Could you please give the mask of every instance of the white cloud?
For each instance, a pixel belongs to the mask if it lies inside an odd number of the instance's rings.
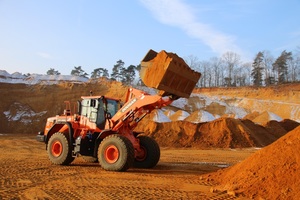
[[[208,46],[215,52],[221,55],[222,54],[228,51],[234,51],[232,52],[242,53],[239,47],[234,43],[235,37],[220,32],[214,29],[211,25],[199,22],[197,18],[193,8],[189,5],[185,3],[181,0],[139,0],[147,9],[151,11],[155,18],[162,23],[180,28],[188,35],[199,40]]]

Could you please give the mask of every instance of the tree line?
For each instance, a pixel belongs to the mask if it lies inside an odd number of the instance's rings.
[[[82,66],[75,66],[72,70],[70,74],[74,76],[76,76],[86,78],[96,79],[102,77],[104,77],[108,79],[121,82],[128,85],[132,85],[136,77],[136,72],[140,72],[141,67],[140,65],[134,66],[136,65],[131,65],[125,68],[125,64],[122,60],[118,60],[112,69],[112,73],[110,75],[108,69],[104,68],[97,68],[92,71],[90,76],[90,78],[88,73],[87,73],[83,70]],[[55,68],[51,68],[47,71],[47,75],[60,75],[60,71],[53,69]]]
[[[300,47],[298,47],[294,53],[285,50],[276,58],[273,57],[269,51],[259,51],[251,62],[242,62],[240,55],[234,52],[226,52],[220,57],[213,57],[208,60],[201,61],[195,56],[191,55],[184,59],[187,64],[193,69],[202,73],[202,75],[197,85],[199,87],[228,87],[251,86],[249,85],[258,86],[264,86],[295,82],[300,82]],[[105,68],[97,68],[92,71],[90,75],[84,71],[81,66],[74,67],[70,74],[76,76],[94,79],[105,77],[108,79],[118,81],[128,85],[133,85],[135,80],[139,77],[138,74],[141,68],[141,65],[129,65],[127,68],[122,60],[118,60],[112,69],[111,73]],[[50,68],[47,72],[48,75],[58,75],[61,73],[53,68]]]
[[[284,50],[277,58],[273,57],[269,51],[259,51],[251,62],[242,62],[239,54],[232,52],[226,52],[220,57],[213,57],[206,61],[200,61],[196,56],[190,56],[184,60],[192,68],[202,73],[202,77],[198,83],[198,87],[226,87],[251,86],[266,86],[287,83],[300,82],[300,47],[298,47],[294,53]]]

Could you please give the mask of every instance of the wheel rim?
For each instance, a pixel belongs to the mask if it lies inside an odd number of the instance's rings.
[[[51,147],[51,152],[53,156],[57,157],[61,155],[63,150],[63,147],[61,142],[60,141],[57,141],[53,142],[53,143]]]
[[[118,160],[119,156],[119,151],[117,147],[113,145],[111,145],[107,147],[105,151],[105,160],[109,163],[111,164],[116,162]]]
[[[142,161],[146,159],[147,155],[147,150],[142,146],[140,146],[140,150],[142,150],[138,152],[138,154],[135,159],[138,161]]]

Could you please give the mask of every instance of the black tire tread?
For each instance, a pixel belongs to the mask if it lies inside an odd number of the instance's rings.
[[[47,145],[48,145],[47,148],[48,155],[51,162],[56,165],[68,165],[76,158],[72,156],[72,145],[69,141],[65,134],[64,134],[60,132],[55,132],[50,138]],[[51,146],[52,140],[54,140],[57,139],[61,141],[64,147],[64,149],[67,149],[67,151],[63,151],[62,155],[57,158],[57,157],[52,156],[51,151]]]
[[[140,145],[145,148],[146,148],[147,152],[146,158],[142,161],[135,159],[134,163],[134,167],[139,168],[152,168],[156,166],[159,161],[160,157],[160,149],[158,143],[153,139],[147,136],[140,135],[142,136],[138,136],[138,138],[140,141]]]
[[[98,160],[103,169],[110,171],[125,171],[132,167],[134,160],[134,149],[132,144],[130,140],[127,138],[121,135],[116,134],[112,134],[103,139],[103,140],[100,144],[98,150]],[[123,147],[125,152],[121,152],[121,161],[113,164],[106,163],[103,153],[105,146],[110,143],[114,143],[116,145],[120,145],[122,149]]]

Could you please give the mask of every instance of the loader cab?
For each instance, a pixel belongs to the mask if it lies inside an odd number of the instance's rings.
[[[119,100],[107,98],[103,96],[90,96],[88,97],[82,97],[82,101],[80,102],[79,111],[78,111],[81,116],[84,116],[88,118],[90,122],[95,123],[99,129],[104,129],[106,120],[116,114],[116,113],[120,107],[120,102]]]

